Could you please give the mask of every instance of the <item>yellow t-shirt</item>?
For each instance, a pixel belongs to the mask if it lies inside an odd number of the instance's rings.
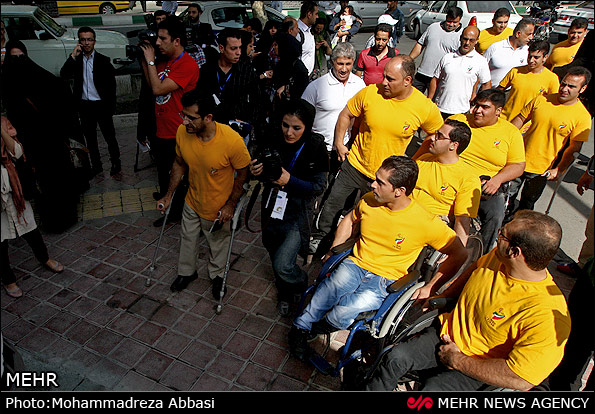
[[[348,101],[347,106],[350,112],[356,117],[360,117],[360,128],[348,156],[349,163],[357,170],[373,180],[378,169],[386,158],[393,155],[404,155],[410,141],[414,134],[420,127],[429,134],[436,132],[444,123],[437,105],[414,87],[411,94],[408,98],[401,100],[384,98],[379,91],[380,84],[374,84],[363,89]]]
[[[393,211],[376,201],[372,192],[365,194],[352,212],[354,219],[360,222],[360,236],[353,249],[351,258],[356,265],[377,275],[393,280],[397,280],[406,275],[409,268],[415,261],[423,248],[428,244],[438,250],[445,248],[456,239],[456,234],[440,218],[429,212],[419,202],[413,201],[404,209],[397,211]]]
[[[558,76],[545,67],[539,74],[535,74],[530,71],[527,66],[512,69],[498,85],[505,88],[511,87],[510,92],[506,103],[500,117],[511,122],[528,103],[538,95],[545,95],[559,92],[559,80]]]
[[[526,157],[526,164],[525,171],[537,174],[542,174],[549,169],[559,152],[565,145],[568,140],[587,142],[591,127],[591,116],[580,100],[569,106],[563,105],[558,102],[558,93],[545,96],[538,96],[522,109],[521,115],[531,121],[531,125],[524,136]]]
[[[520,163],[525,162],[525,155],[523,138],[520,132],[514,125],[507,121],[499,118],[495,125],[477,128],[472,126],[473,116],[471,113],[454,115],[448,118],[467,123],[471,127],[472,137],[469,145],[459,157],[471,166],[475,171],[478,177],[484,175],[492,177],[499,173],[502,168],[507,164],[512,163]]]
[[[229,126],[217,123],[217,130],[215,136],[209,141],[205,143],[192,134],[188,134],[183,124],[179,126],[176,136],[177,144],[176,149],[177,155],[182,157],[188,166],[189,189],[185,201],[200,217],[212,221],[216,219],[219,211],[228,200],[233,188],[235,170],[247,167],[252,160],[241,136]]]
[[[552,69],[556,67],[567,65],[573,61],[576,54],[582,43],[582,41],[574,45],[570,44],[568,39],[555,44],[545,64]]]
[[[437,215],[448,215],[452,211],[455,217],[469,217],[473,218],[477,216],[481,195],[481,182],[478,176],[474,174],[469,165],[460,160],[453,164],[443,164],[435,160],[435,156],[431,154],[424,154],[417,161],[419,172],[418,179],[414,190],[411,195],[412,199],[419,202],[430,212]]]
[[[554,282],[549,272],[543,281],[532,282],[516,279],[504,273],[503,268],[493,250],[478,260],[476,269],[469,278],[452,312],[440,315],[440,320],[442,324],[441,335],[446,334],[453,340],[465,355],[486,359],[499,358],[505,359],[508,366],[514,373],[533,385],[538,385],[552,372],[562,359],[564,352],[564,347],[570,333],[571,321],[564,296]]]
[[[476,50],[481,54],[483,54],[491,44],[505,39],[509,37],[513,34],[513,29],[507,26],[502,33],[498,35],[492,34],[491,30],[492,28],[481,30],[478,41],[476,45]]]

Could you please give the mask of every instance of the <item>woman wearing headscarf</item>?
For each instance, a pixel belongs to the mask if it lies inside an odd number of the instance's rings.
[[[9,296],[16,298],[21,297],[23,293],[16,283],[16,277],[10,266],[8,254],[8,240],[23,237],[32,249],[37,260],[47,268],[56,273],[62,272],[64,268],[62,264],[50,258],[41,234],[36,224],[33,211],[30,204],[24,197],[19,177],[13,160],[24,157],[23,149],[16,136],[16,131],[7,118],[1,117],[1,164],[0,168],[1,174],[0,187],[1,211],[0,215],[1,233],[0,256],[0,265],[2,285]]]
[[[28,57],[25,45],[19,41],[10,40],[6,45],[6,55],[2,70],[2,98],[9,118],[19,133],[30,162],[33,168],[40,193],[36,200],[43,228],[50,232],[61,233],[77,221],[77,205],[80,192],[86,190],[83,184],[88,184],[87,176],[80,180],[80,174],[75,174],[73,162],[71,158],[69,138],[80,138],[80,125],[74,115],[72,96],[68,86],[60,79],[38,65]]]

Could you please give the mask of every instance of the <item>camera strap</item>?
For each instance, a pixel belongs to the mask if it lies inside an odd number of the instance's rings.
[[[307,142],[304,142],[299,149],[295,154],[289,166],[288,172],[292,173],[291,172],[298,158],[306,143]]]

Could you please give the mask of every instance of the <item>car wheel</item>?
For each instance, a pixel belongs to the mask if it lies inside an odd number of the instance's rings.
[[[104,3],[100,5],[99,9],[99,13],[102,14],[114,14],[116,13],[116,9],[114,5],[110,3]]]
[[[420,23],[416,20],[413,23],[413,31],[414,37],[416,40],[420,38],[422,34],[421,31]]]

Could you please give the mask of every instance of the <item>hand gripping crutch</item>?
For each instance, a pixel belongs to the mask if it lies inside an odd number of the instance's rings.
[[[240,218],[241,213],[245,205],[249,200],[248,194],[244,193],[237,205],[234,215],[231,222],[231,236],[227,255],[227,259],[220,293],[219,297],[219,301],[217,305],[215,310],[217,315],[221,314],[223,306],[223,300],[226,283],[229,270],[230,266],[230,262],[232,249],[235,233],[237,229]]]
[[[151,283],[151,277],[152,273],[155,269],[156,259],[164,231],[173,202],[175,195],[175,190],[171,199],[170,204],[166,210],[165,215],[158,240],[157,245],[155,249],[152,261],[150,268],[150,272],[145,284],[148,287]]]
[[[573,155],[573,159],[571,163],[568,167],[558,179],[555,185],[554,190],[550,199],[549,203],[545,212],[546,215],[549,215],[550,209],[559,187],[564,179],[566,175],[574,164],[580,153],[576,152]]]

